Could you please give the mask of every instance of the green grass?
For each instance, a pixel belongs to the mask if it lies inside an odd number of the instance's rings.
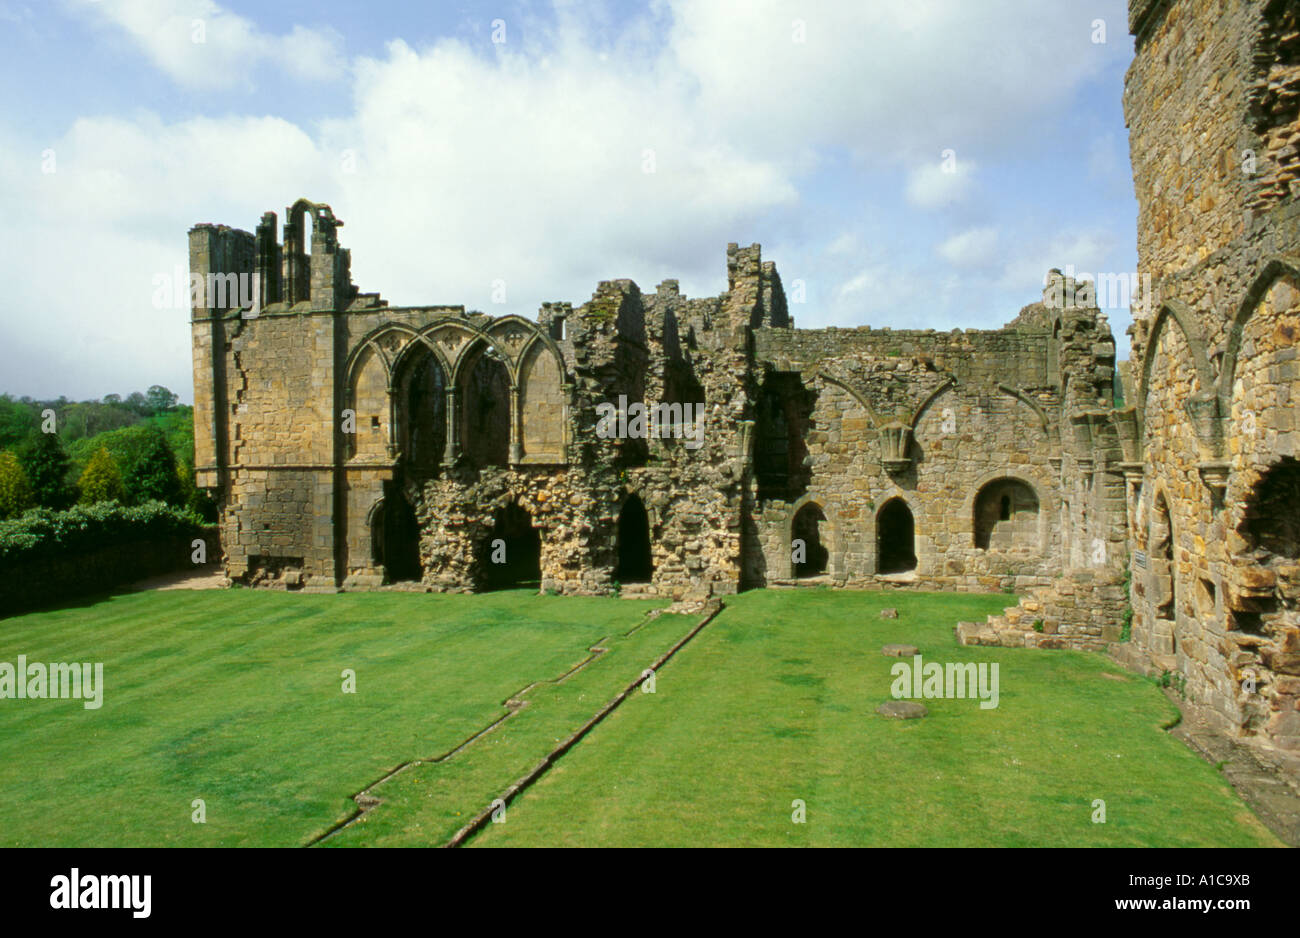
[[[1153,683],[1126,673],[1098,654],[960,647],[952,634],[954,622],[1001,610],[1006,597],[811,591],[744,593],[661,671],[654,696],[636,694],[511,806],[504,824],[489,824],[471,846],[557,845],[1202,846],[1280,845],[1213,769],[1163,730],[1178,714]],[[917,644],[926,660],[1000,663],[1000,706],[982,711],[973,700],[930,700],[924,720],[890,721],[873,712],[890,694],[892,660],[879,653],[889,641]],[[794,799],[806,802],[807,823],[791,823]],[[1105,800],[1106,823],[1092,823],[1094,799]],[[878,617],[883,606],[899,608],[897,621]]]
[[[0,661],[103,661],[106,704],[95,712],[72,700],[0,700],[0,845],[293,845],[309,843],[355,813],[351,796],[401,764],[443,755],[502,716],[504,701],[534,683],[513,715],[445,762],[419,762],[370,790],[382,803],[323,841],[326,846],[437,844],[446,839],[549,753],[695,624],[683,616],[644,617],[652,602],[548,597],[515,592],[463,597],[397,593],[317,596],[236,590],[140,593],[0,621]],[[952,625],[1002,609],[1006,596],[800,590],[744,593],[658,672],[655,694],[635,693],[507,809],[506,824],[489,824],[470,845],[1277,845],[1215,770],[1162,730],[1178,713],[1155,686],[1092,654],[958,647]],[[889,696],[890,664],[879,647],[898,640],[918,644],[927,660],[999,662],[1001,701],[996,710],[981,710],[973,700],[931,700],[924,721],[886,721],[873,712]],[[358,694],[341,694],[343,668],[356,669]],[[790,823],[794,799],[807,802],[807,824]],[[1091,824],[1094,798],[1106,800],[1107,822]],[[206,801],[207,824],[190,822],[195,798]],[[886,605],[899,608],[897,621],[878,617]]]
[[[102,708],[91,712],[75,700],[0,700],[0,845],[53,846],[88,845],[298,845],[322,833],[355,810],[351,795],[404,761],[439,755],[501,716],[505,699],[533,681],[553,679],[587,658],[593,642],[631,630],[656,603],[605,599],[564,599],[513,592],[474,596],[407,594],[294,595],[246,590],[201,592],[171,591],[124,595],[85,605],[0,620],[0,661],[103,661],[106,690]],[[357,694],[341,693],[344,668],[356,670]],[[193,824],[191,802],[205,800],[207,824]]]

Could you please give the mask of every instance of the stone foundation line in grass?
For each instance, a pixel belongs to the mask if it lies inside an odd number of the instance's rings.
[[[407,770],[418,766],[444,763],[499,727],[527,705],[526,695],[538,686],[561,684],[608,652],[607,637],[601,639],[590,647],[588,656],[556,678],[531,682],[502,702],[507,712],[439,756],[412,760],[400,764],[351,797],[358,807],[354,813],[310,841],[304,846],[316,846],[359,820],[369,811],[382,803],[382,799],[373,794],[373,790]],[[555,760],[580,740],[646,679],[644,669],[633,681],[526,775],[511,785],[500,798],[506,804],[543,774]],[[703,617],[691,630],[651,664],[648,670],[656,671],[684,646],[718,614],[723,605],[715,600],[705,608]],[[495,801],[441,846],[457,847],[489,820],[495,808]],[[664,611],[655,608],[631,629],[624,633],[624,637],[630,636]]]
[[[487,824],[499,803],[507,806],[519,795],[543,776],[553,765],[627,699],[647,679],[644,670],[588,721],[561,743],[527,774],[508,787],[503,793],[456,833],[444,846],[458,847],[472,837]],[[716,599],[709,602],[699,623],[658,658],[648,669],[655,673],[709,624],[722,611],[723,603]]]

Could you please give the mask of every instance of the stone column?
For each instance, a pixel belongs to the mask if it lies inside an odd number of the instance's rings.
[[[449,468],[454,464],[460,453],[459,424],[459,398],[458,389],[454,386],[449,386],[445,389],[446,399],[446,437],[443,463]]]
[[[512,383],[510,393],[510,435],[509,460],[511,464],[517,464],[521,462],[523,457],[522,434],[522,405],[521,398],[522,388],[516,383]]]

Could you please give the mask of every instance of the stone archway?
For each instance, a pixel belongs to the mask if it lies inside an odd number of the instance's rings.
[[[915,550],[915,525],[911,510],[903,498],[895,497],[884,503],[877,517],[877,572],[881,574],[894,574],[910,572],[916,569],[917,561]]]
[[[979,490],[973,505],[973,531],[974,547],[983,550],[1009,550],[1015,548],[1030,548],[1037,550],[1041,548],[1039,523],[1040,501],[1033,487],[1022,480],[1010,476],[989,481]]]
[[[493,527],[487,537],[482,552],[486,561],[484,565],[486,586],[488,590],[528,588],[540,588],[541,574],[541,540],[539,531],[533,526],[531,513],[512,501],[498,511]]]
[[[390,485],[380,503],[372,513],[371,528],[372,558],[376,564],[384,566],[386,582],[419,581],[423,574],[420,555],[420,528],[414,511],[402,492]]]
[[[512,414],[512,383],[508,369],[495,349],[480,343],[479,348],[471,352],[460,366],[461,375],[458,385],[462,420],[461,440],[464,463],[471,468],[504,467],[509,464]]]
[[[826,524],[826,517],[820,506],[815,503],[809,502],[799,509],[792,522],[791,531],[792,557],[792,574],[797,578],[807,578],[825,574],[828,568],[829,552],[821,537],[822,525]],[[799,544],[802,541],[802,551]]]
[[[646,583],[652,581],[653,569],[649,519],[643,503],[639,496],[632,494],[625,500],[619,515],[617,533],[617,563],[614,578],[620,583]]]

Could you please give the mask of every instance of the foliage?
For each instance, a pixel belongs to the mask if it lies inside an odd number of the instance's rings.
[[[149,388],[145,395],[146,402],[150,414],[160,414],[170,410],[176,406],[178,401],[178,396],[165,387],[158,385],[154,385]]]
[[[81,553],[106,547],[171,536],[195,534],[201,527],[201,521],[192,513],[156,501],[133,507],[125,507],[115,502],[102,502],[92,505],[78,505],[62,512],[43,508],[29,510],[20,517],[0,522],[0,564],[8,565],[46,557]]]
[[[23,442],[30,436],[39,432],[39,407],[33,402],[16,400],[7,394],[0,395],[0,448],[11,448]]]
[[[177,469],[180,482],[182,502],[187,509],[209,523],[216,521],[218,513],[218,508],[216,503],[206,491],[196,487],[194,469],[188,464],[182,461],[177,464]]]
[[[125,502],[126,492],[120,471],[116,463],[106,448],[101,447],[91,459],[80,477],[78,485],[81,495],[80,502],[92,504],[103,501]]]
[[[70,462],[67,454],[57,434],[41,432],[30,439],[19,452],[19,457],[31,486],[34,499],[40,506],[57,510],[65,508],[75,500],[75,492],[67,481]]]
[[[159,500],[171,505],[181,505],[183,501],[181,483],[177,468],[176,457],[163,432],[155,426],[150,426],[139,451],[138,458],[124,476],[128,497],[134,502],[139,503],[152,500]]]
[[[29,482],[20,462],[12,452],[0,452],[0,520],[19,515],[35,503]]]

